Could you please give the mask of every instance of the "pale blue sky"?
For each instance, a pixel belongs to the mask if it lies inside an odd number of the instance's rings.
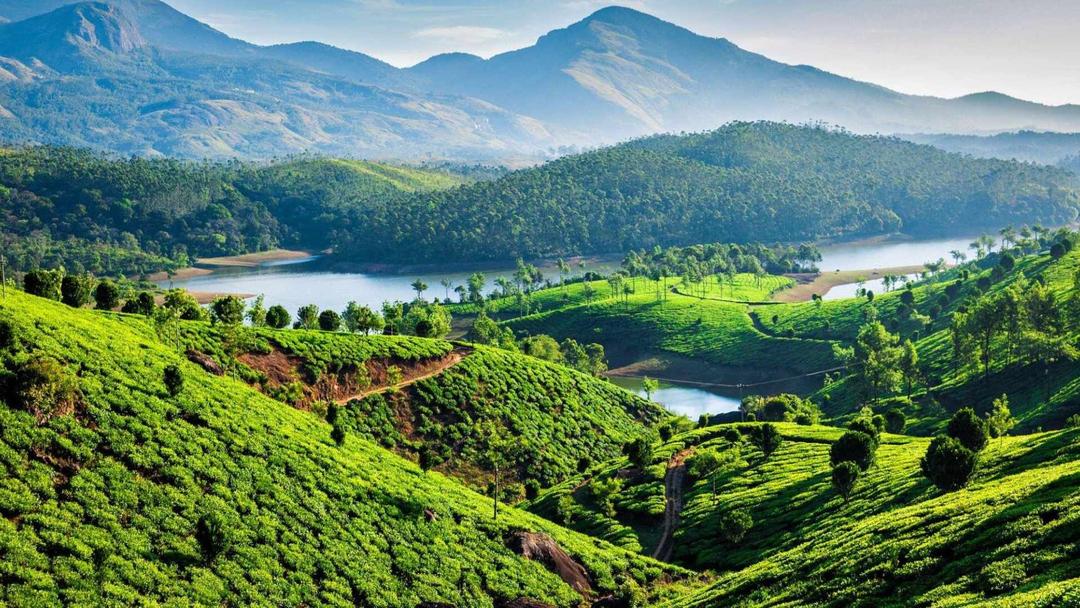
[[[1046,103],[1080,103],[1080,2],[1071,0],[627,0],[617,3],[642,10],[702,34],[727,38],[743,47],[789,63],[803,63],[911,93],[951,97],[990,89]],[[612,2],[586,0],[267,0],[167,0],[175,7],[234,36],[260,44],[314,39],[373,55],[398,66],[411,65],[439,52],[464,51],[486,56],[532,44],[539,35],[571,23]]]

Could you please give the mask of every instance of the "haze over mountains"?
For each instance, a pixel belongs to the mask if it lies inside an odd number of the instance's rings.
[[[732,120],[822,121],[860,132],[989,133],[1027,129],[1068,132],[1080,130],[1080,105],[1049,107],[990,92],[950,100],[907,95],[805,66],[790,66],[742,49],[724,39],[709,38],[628,8],[606,8],[579,22],[541,37],[534,46],[486,59],[464,54],[441,55],[402,70],[370,56],[313,42],[264,47],[234,39],[155,0],[112,0],[102,3],[0,1],[0,53],[0,139],[9,142],[72,144],[128,153],[204,157],[267,157],[306,150],[332,154],[377,157],[507,158],[565,145],[593,146],[657,132],[710,129]]]

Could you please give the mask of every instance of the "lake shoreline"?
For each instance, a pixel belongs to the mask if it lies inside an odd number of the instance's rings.
[[[812,300],[815,294],[823,297],[834,287],[879,279],[889,275],[904,276],[921,273],[925,270],[925,265],[913,265],[859,270],[842,270],[827,272],[789,274],[783,275],[796,280],[796,286],[774,293],[773,301],[782,303],[803,302]]]

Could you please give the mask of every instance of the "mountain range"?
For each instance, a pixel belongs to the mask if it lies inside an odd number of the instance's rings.
[[[266,157],[305,150],[353,156],[414,158],[431,157],[503,158],[537,154],[560,145],[594,146],[654,133],[710,129],[735,119],[833,123],[857,132],[974,134],[1027,130],[1080,132],[1080,106],[1046,106],[990,92],[949,99],[907,95],[805,66],[788,65],[745,50],[724,39],[705,37],[635,10],[616,7],[603,9],[579,22],[541,37],[533,46],[486,59],[461,53],[439,55],[410,68],[398,68],[370,56],[315,42],[260,46],[230,37],[156,0],[112,0],[93,2],[0,0],[0,69],[0,138],[6,141],[79,145],[125,153],[195,157]]]

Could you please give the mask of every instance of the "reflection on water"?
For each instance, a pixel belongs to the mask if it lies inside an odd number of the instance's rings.
[[[661,381],[660,388],[652,393],[651,399],[660,404],[673,413],[684,415],[695,421],[703,414],[711,415],[737,411],[741,402],[737,392],[733,395],[686,385],[680,385]],[[612,377],[611,382],[645,398],[645,392],[642,388],[642,379],[635,377]]]

